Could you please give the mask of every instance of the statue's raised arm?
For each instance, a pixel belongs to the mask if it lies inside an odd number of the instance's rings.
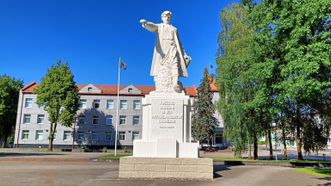
[[[157,32],[157,29],[158,25],[151,22],[146,21],[145,19],[141,19],[140,22],[142,25],[142,27],[149,31],[153,32]]]
[[[141,25],[147,30],[156,33],[156,41],[153,58],[151,70],[151,76],[154,76],[154,79],[156,87],[156,91],[161,92],[182,92],[182,84],[178,81],[179,77],[187,77],[187,67],[192,58],[185,53],[178,36],[177,32],[177,28],[171,25],[170,21],[172,17],[172,13],[169,11],[164,11],[161,16],[163,23],[156,24],[149,22],[144,19],[140,20]]]

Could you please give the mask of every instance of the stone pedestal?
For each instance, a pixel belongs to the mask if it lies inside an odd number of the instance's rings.
[[[151,92],[151,94],[146,96],[142,101],[143,109],[142,140],[134,140],[133,149],[133,157],[120,158],[119,178],[165,178],[188,179],[213,179],[213,163],[212,159],[206,158],[198,158],[198,143],[191,143],[191,137],[190,112],[191,106],[189,97],[182,93],[165,93]]]
[[[149,179],[154,178],[164,178],[187,179],[213,179],[213,163],[212,159],[208,158],[154,158],[132,157],[126,157],[120,159],[119,175],[120,178],[145,178]]]
[[[133,147],[133,157],[165,157],[174,158],[178,157],[187,158],[198,158],[198,143],[191,143],[191,137],[190,112],[191,106],[189,96],[187,96],[183,93],[166,93],[152,92],[142,100],[143,112],[142,135],[142,140],[134,140]]]

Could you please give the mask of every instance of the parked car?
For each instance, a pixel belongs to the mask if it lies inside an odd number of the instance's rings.
[[[219,147],[218,146],[206,144],[204,143],[205,144],[201,144],[199,148],[200,149],[207,152],[214,152],[219,150]]]
[[[220,150],[223,150],[228,148],[228,145],[226,144],[215,144],[213,145],[212,146],[212,147],[217,148]]]

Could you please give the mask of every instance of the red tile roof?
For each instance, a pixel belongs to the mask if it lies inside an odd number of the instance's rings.
[[[218,89],[217,84],[214,78],[212,78],[211,81],[210,87],[212,92],[218,92]]]
[[[100,89],[101,91],[101,93],[79,93],[82,95],[117,95],[117,86],[115,85],[93,85],[96,87]],[[155,87],[153,86],[136,86],[132,85],[135,87],[140,90],[143,93],[137,95],[148,95],[151,91],[155,90]],[[33,82],[29,84],[21,89],[23,93],[30,94],[32,94],[35,87],[39,85],[35,82]],[[191,97],[192,97],[196,96],[197,92],[197,88],[194,86],[190,86],[192,87],[184,87],[185,94]],[[77,86],[80,91],[83,87],[87,86],[87,84],[80,84],[78,85]],[[212,91],[217,91],[217,89],[216,85],[211,85],[212,89]],[[138,94],[120,94],[123,95],[128,95],[128,96],[132,95],[136,95]],[[120,85],[120,90],[126,87],[128,87],[123,85],[121,87]]]

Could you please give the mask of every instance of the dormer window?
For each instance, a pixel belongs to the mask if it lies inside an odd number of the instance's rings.
[[[128,88],[128,92],[132,92],[133,89],[132,88]]]
[[[92,87],[88,87],[87,91],[88,89],[88,92],[92,92]]]
[[[100,106],[100,100],[94,100],[93,103],[93,108],[98,109]]]

